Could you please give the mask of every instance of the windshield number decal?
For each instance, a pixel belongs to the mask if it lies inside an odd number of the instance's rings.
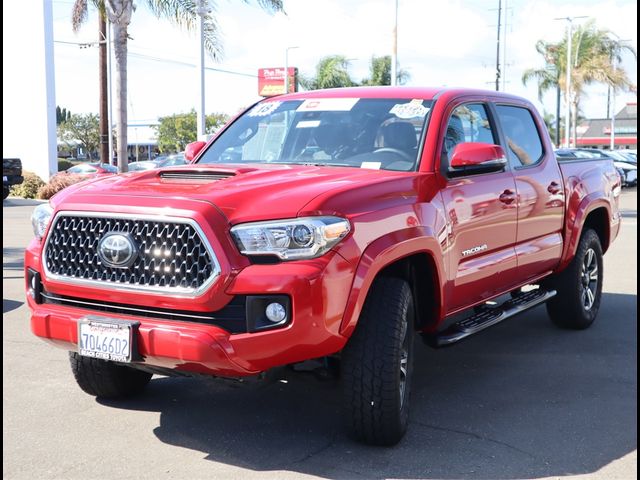
[[[413,100],[411,102],[402,104],[396,104],[389,112],[397,117],[402,119],[421,118],[425,117],[429,110],[430,109],[421,104],[421,100],[417,101]]]
[[[274,102],[267,102],[256,105],[247,115],[250,117],[259,117],[266,116],[272,113],[280,106],[282,102],[272,101]]]

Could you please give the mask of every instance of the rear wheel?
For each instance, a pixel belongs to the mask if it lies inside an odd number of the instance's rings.
[[[603,258],[602,249],[599,238],[595,231],[589,229],[584,232],[580,241],[575,257],[567,268],[549,282],[549,286],[557,291],[557,295],[547,302],[547,310],[553,322],[560,327],[571,329],[586,329],[592,324],[596,317],[600,306],[602,290],[603,270]]]
[[[103,398],[116,398],[129,396],[142,392],[150,380],[152,374],[113,362],[82,356],[75,352],[69,352],[70,364],[76,381],[82,390],[90,395]]]
[[[403,437],[408,425],[410,391],[413,366],[414,314],[412,294],[409,284],[403,279],[382,277],[374,281],[364,306],[356,330],[342,353],[342,373],[345,420],[348,431],[356,439],[373,445],[394,445]]]

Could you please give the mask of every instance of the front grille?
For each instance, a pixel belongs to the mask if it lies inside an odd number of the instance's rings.
[[[87,283],[102,286],[106,283],[121,286],[127,289],[140,289],[187,294],[200,293],[215,277],[219,271],[213,252],[200,233],[199,227],[192,221],[180,219],[128,217],[122,216],[114,217],[101,214],[82,214],[61,212],[56,217],[48,235],[44,258],[47,276],[76,283]],[[128,267],[120,268],[105,265],[98,253],[98,247],[102,237],[111,232],[126,234],[134,242],[138,255]]]

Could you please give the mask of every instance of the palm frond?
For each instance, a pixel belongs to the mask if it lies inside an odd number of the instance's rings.
[[[71,21],[72,23],[72,28],[75,33],[77,33],[82,25],[85,23],[88,17],[88,0],[75,0],[72,9]]]

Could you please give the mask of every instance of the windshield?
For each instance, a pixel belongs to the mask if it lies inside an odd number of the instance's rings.
[[[407,171],[414,170],[417,164],[419,143],[433,101],[417,99],[314,98],[303,100],[261,102],[241,116],[220,135],[200,158],[198,163],[210,164],[221,163],[246,164],[259,163],[320,165]]]

